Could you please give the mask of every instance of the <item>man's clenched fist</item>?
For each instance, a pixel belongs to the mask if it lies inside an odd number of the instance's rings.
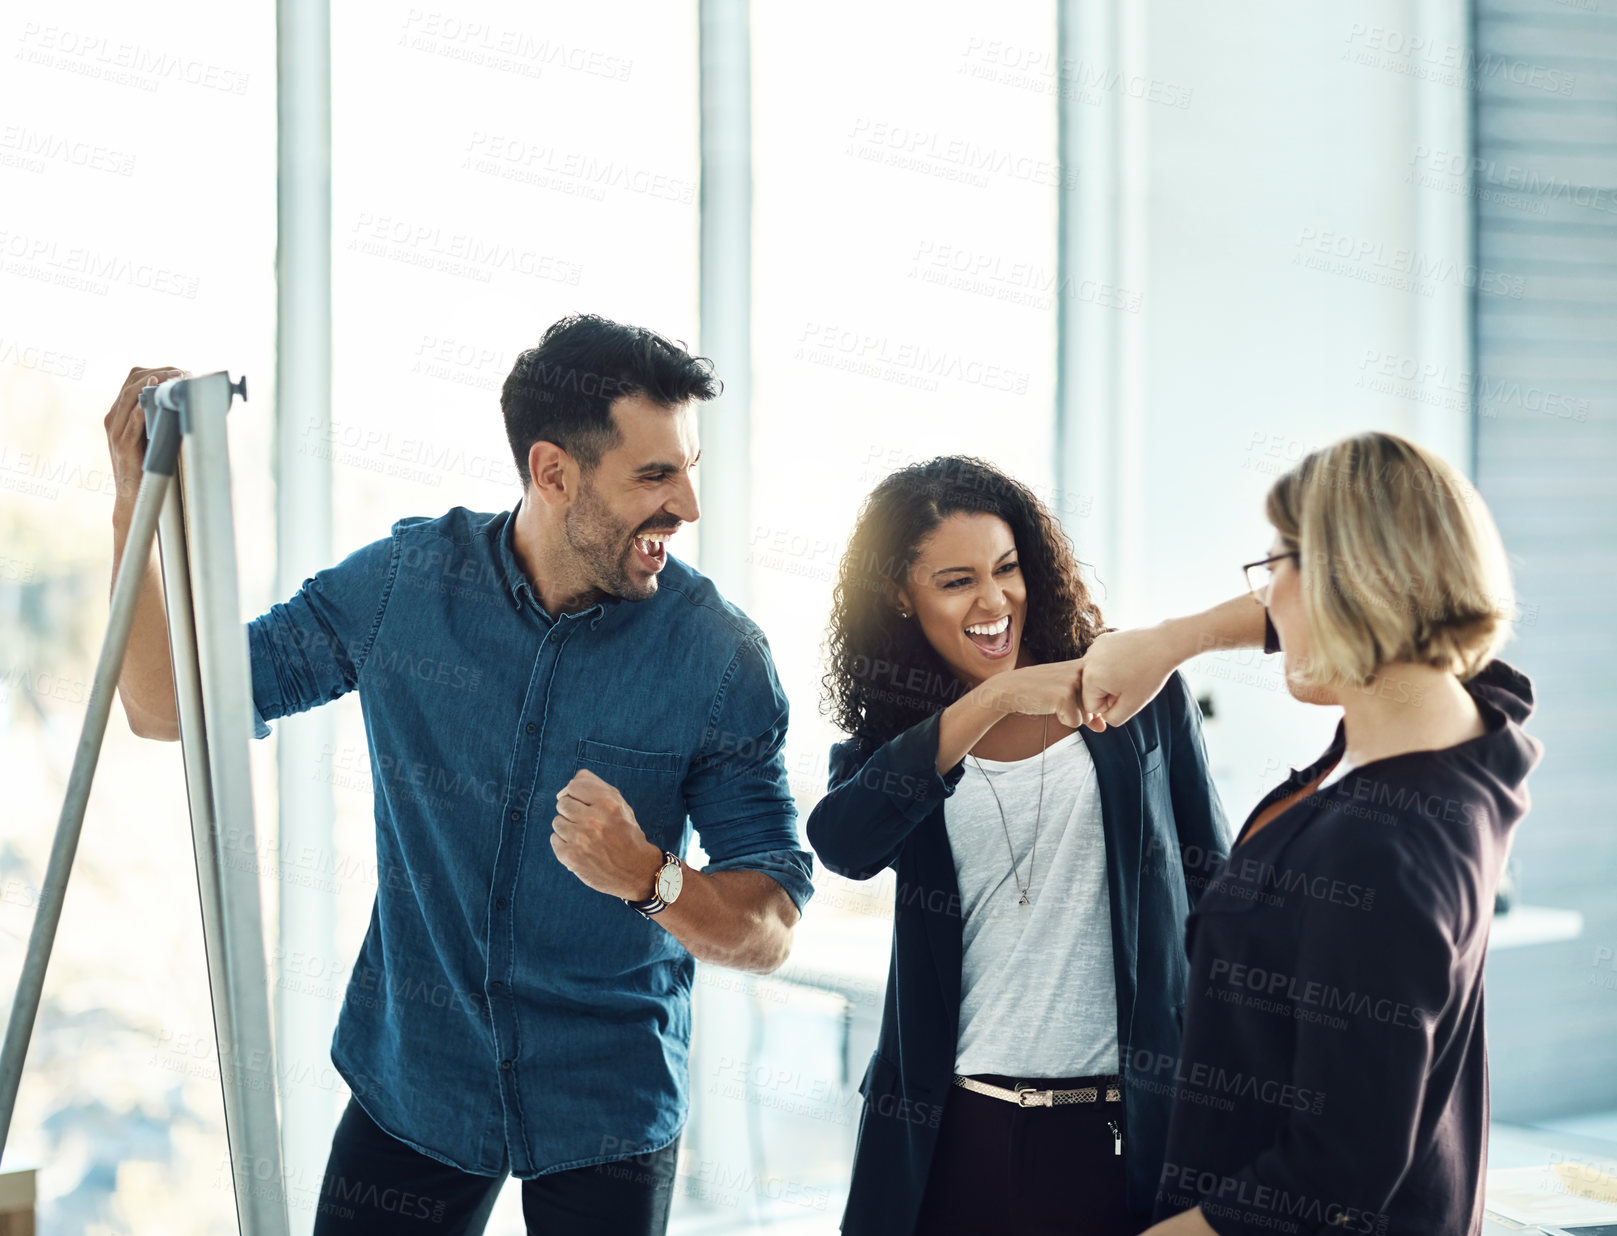
[[[593,890],[628,900],[639,901],[651,896],[656,876],[664,861],[662,850],[646,838],[629,806],[617,790],[590,771],[581,768],[557,796],[557,814],[553,821],[552,848],[563,865]]]

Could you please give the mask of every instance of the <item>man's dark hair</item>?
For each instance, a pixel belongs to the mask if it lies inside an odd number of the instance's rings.
[[[692,355],[681,345],[649,329],[621,324],[595,314],[575,314],[562,318],[547,329],[536,347],[521,352],[501,391],[501,404],[508,437],[523,488],[530,483],[528,456],[534,441],[548,441],[569,452],[586,472],[598,464],[603,453],[617,444],[620,434],[609,412],[614,398],[638,394],[666,408],[713,399],[722,389],[709,359]]]

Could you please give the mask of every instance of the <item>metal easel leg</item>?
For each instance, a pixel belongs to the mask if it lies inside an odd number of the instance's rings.
[[[260,858],[254,823],[249,750],[252,701],[245,632],[240,617],[226,422],[234,391],[225,373],[188,380],[179,482],[163,514],[159,541],[168,605],[172,659],[194,840],[199,893],[239,1227],[244,1236],[287,1236],[288,1228],[277,1106],[277,1084],[259,884]]]
[[[124,659],[154,534],[158,534],[202,916],[239,1230],[245,1236],[287,1236],[288,1226],[278,1127],[276,1082],[248,752],[251,694],[245,634],[240,618],[225,418],[237,389],[222,372],[165,383],[142,393],[150,442],[90,701],[0,1058],[0,1154],[5,1142],[96,765]]]

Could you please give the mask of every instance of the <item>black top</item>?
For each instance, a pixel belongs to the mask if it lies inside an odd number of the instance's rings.
[[[1543,748],[1520,728],[1534,704],[1529,679],[1496,660],[1466,684],[1484,719],[1486,734],[1446,749],[1406,753],[1366,764],[1298,802],[1248,838],[1251,819],[1194,909],[1186,930],[1190,967],[1182,1052],[1168,1080],[1178,1086],[1155,1215],[1159,1220],[1200,1203],[1208,1222],[1224,1236],[1345,1230],[1387,1236],[1470,1236],[1481,1231],[1488,1109],[1482,968],[1498,882],[1516,824],[1529,809],[1525,781]],[[1341,725],[1327,753],[1271,792],[1252,814],[1306,785],[1342,755]]]
[[[826,868],[846,877],[864,880],[892,866],[897,873],[892,954],[877,1049],[860,1087],[864,1104],[842,1231],[849,1236],[896,1236],[913,1231],[952,1079],[957,1043],[963,949],[961,900],[944,818],[944,803],[962,775],[962,764],[937,774],[938,719],[935,715],[883,744],[843,741],[831,753],[829,791],[809,815],[805,832]],[[1224,857],[1228,845],[1225,818],[1209,776],[1198,707],[1178,674],[1131,721],[1100,734],[1079,730],[1095,766],[1102,808],[1124,1099],[1123,1131],[1129,1206],[1145,1227],[1158,1184],[1173,1092],[1158,1076],[1158,1061],[1176,1058],[1186,971],[1183,931],[1189,904]]]

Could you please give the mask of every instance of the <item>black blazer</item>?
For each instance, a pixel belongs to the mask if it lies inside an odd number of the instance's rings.
[[[956,1056],[963,948],[960,896],[942,808],[963,773],[963,764],[937,774],[938,718],[933,716],[878,747],[850,739],[831,749],[829,789],[807,819],[806,834],[825,867],[845,877],[864,880],[892,865],[897,873],[892,954],[878,1045],[860,1087],[864,1103],[843,1229],[849,1236],[892,1236],[914,1230]],[[1186,971],[1183,931],[1190,903],[1229,848],[1224,815],[1208,771],[1197,705],[1176,673],[1155,700],[1124,725],[1099,734],[1080,730],[1096,769],[1103,817],[1122,1071],[1128,1204],[1144,1224],[1149,1219],[1164,1155],[1172,1090],[1160,1084],[1159,1060],[1177,1058]]]
[[[1533,708],[1528,678],[1496,659],[1466,684],[1487,725],[1484,735],[1443,750],[1411,752],[1367,763],[1296,803],[1252,835],[1249,822],[1225,866],[1213,874],[1187,925],[1191,977],[1180,1062],[1164,1062],[1159,1081],[1177,1090],[1156,1217],[1163,1218],[1199,1204],[1222,1236],[1270,1236],[1274,1231],[1368,1233],[1377,1236],[1468,1236],[1481,1231],[1488,1117],[1483,968],[1497,885],[1516,825],[1529,807],[1525,781],[1543,748],[1519,727]],[[1341,725],[1329,750],[1261,801],[1254,814],[1307,784],[1344,751]]]

